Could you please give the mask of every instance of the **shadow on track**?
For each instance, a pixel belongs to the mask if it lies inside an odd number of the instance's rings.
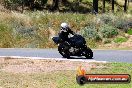
[[[74,56],[71,57],[66,59],[85,59],[85,60],[89,59],[93,59],[94,58],[90,58],[80,57],[82,56],[78,57],[77,56],[75,57],[76,56],[72,57]],[[63,58],[63,57],[62,56],[62,58]]]

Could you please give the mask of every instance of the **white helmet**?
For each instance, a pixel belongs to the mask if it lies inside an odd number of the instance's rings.
[[[63,23],[62,22],[61,27],[67,29],[65,28],[69,28],[69,25],[67,23]]]

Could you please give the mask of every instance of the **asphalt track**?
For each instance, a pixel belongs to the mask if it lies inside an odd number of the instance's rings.
[[[72,60],[80,60],[91,61],[89,60],[93,61],[91,60],[99,61],[114,62],[121,62],[132,63],[132,50],[93,50],[94,57],[92,58],[94,59],[86,59],[83,57],[73,57],[69,59]],[[6,48],[8,49],[1,48],[0,51],[0,56],[12,56],[27,57],[40,57],[44,59],[49,58],[53,58],[61,60],[65,60],[68,58],[62,58],[62,56],[58,53],[57,49],[22,49],[16,48],[12,49]]]

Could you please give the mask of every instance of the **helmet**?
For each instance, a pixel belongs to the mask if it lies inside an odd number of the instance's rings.
[[[63,23],[62,22],[61,27],[65,29],[69,28],[69,25],[67,23]]]

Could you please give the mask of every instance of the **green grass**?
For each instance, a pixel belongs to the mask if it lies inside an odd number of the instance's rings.
[[[119,43],[126,42],[128,39],[124,37],[120,37],[115,39],[114,40],[115,43]]]
[[[66,71],[57,71],[46,73],[9,73],[1,71],[0,72],[0,87],[5,88],[106,88],[107,85],[107,88],[132,88],[132,82],[128,84],[86,84],[83,86],[78,85],[76,82],[76,71],[72,70],[68,70]],[[101,63],[97,65],[100,66],[106,66],[102,68],[92,68],[90,72],[86,72],[88,73],[97,74],[129,74],[132,76],[132,64],[124,63],[113,63],[101,64]],[[96,64],[95,62],[94,64]]]
[[[132,29],[130,29],[126,32],[130,35],[132,35]]]

